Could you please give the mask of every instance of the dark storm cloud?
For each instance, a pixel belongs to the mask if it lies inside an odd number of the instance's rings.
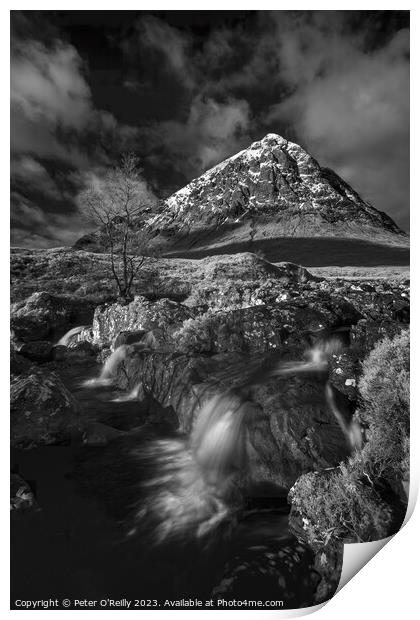
[[[408,228],[409,180],[409,29],[400,29],[382,46],[374,50],[366,50],[366,32],[346,32],[344,19],[334,23],[324,17],[316,23],[308,20],[285,23],[278,19],[279,54],[281,77],[295,88],[293,94],[272,107],[266,117],[266,125],[270,126],[275,121],[292,123],[298,139],[325,165],[333,168],[376,207],[389,213],[404,227]]]
[[[248,145],[251,140],[249,132],[251,121],[250,109],[248,103],[243,100],[229,99],[224,102],[218,102],[211,98],[196,96],[192,102],[186,119],[177,121],[166,121],[155,125],[149,132],[145,132],[145,136],[159,151],[158,158],[162,158],[177,171],[183,174],[186,179],[190,179],[194,176],[203,172],[222,160]]]
[[[50,177],[48,168],[60,161],[72,170],[88,169],[99,162],[104,165],[110,162],[109,152],[113,149],[121,150],[135,138],[137,130],[117,123],[116,119],[107,111],[97,110],[94,106],[84,64],[77,50],[66,41],[54,38],[47,44],[34,38],[20,38],[16,35],[12,38],[11,57],[11,143],[12,163],[11,167],[12,197],[12,244],[19,244],[23,239],[37,240],[37,245],[47,246],[65,243],[80,234],[80,220],[71,196],[65,194]],[[31,20],[18,14],[16,31],[21,32],[31,24]],[[34,236],[27,233],[30,228],[35,228]],[[26,32],[32,37],[33,28]]]
[[[39,227],[39,218],[54,206],[54,212],[77,224],[74,197],[91,170],[102,170],[124,150],[135,150],[144,162],[146,175],[159,195],[166,195],[268,132],[277,132],[307,148],[321,163],[334,169],[377,208],[387,211],[404,229],[408,227],[409,45],[407,12],[287,11],[215,12],[107,12],[106,19],[96,12],[16,13],[12,43],[12,144],[17,196],[22,218],[34,204],[40,211],[33,211]],[[51,245],[65,240],[56,224],[46,237]],[[51,171],[52,162],[60,162],[69,169],[58,176]],[[29,188],[21,189],[24,177]],[[38,198],[43,191],[45,205]],[[40,20],[49,27],[39,28]]]

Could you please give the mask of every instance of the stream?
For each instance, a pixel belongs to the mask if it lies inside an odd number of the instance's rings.
[[[165,601],[184,599],[213,600],[216,607],[223,601],[239,600],[245,609],[249,600],[283,600],[283,608],[311,606],[322,576],[315,569],[315,554],[295,538],[288,528],[288,507],[285,490],[270,483],[251,484],[246,477],[246,457],[242,432],[240,404],[235,394],[218,397],[204,407],[190,437],[172,431],[163,425],[146,423],[147,412],[138,401],[129,400],[111,384],[94,383],[101,371],[97,364],[89,362],[55,367],[64,383],[79,402],[82,420],[92,421],[93,429],[113,428],[115,434],[106,442],[76,441],[70,446],[49,446],[28,450],[12,450],[12,470],[22,476],[33,488],[40,511],[17,515],[12,521],[12,600],[61,598],[98,600],[106,598],[153,601],[152,606],[164,607]]]

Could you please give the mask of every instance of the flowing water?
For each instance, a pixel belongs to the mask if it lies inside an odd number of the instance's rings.
[[[288,508],[284,494],[272,484],[268,492],[261,487],[251,489],[245,420],[249,404],[244,394],[249,385],[210,396],[199,411],[189,436],[174,433],[151,431],[147,424],[126,431],[106,448],[74,447],[66,463],[65,486],[70,515],[77,511],[76,523],[67,524],[74,532],[68,543],[51,540],[50,533],[63,517],[56,504],[60,495],[55,488],[60,479],[50,480],[56,465],[44,463],[52,452],[47,449],[32,451],[34,462],[28,454],[15,457],[24,476],[40,466],[48,492],[38,500],[44,507],[46,524],[34,531],[20,530],[16,547],[22,546],[22,553],[41,551],[36,547],[44,540],[44,553],[55,566],[68,562],[76,575],[69,583],[58,568],[52,580],[64,594],[100,596],[137,594],[136,598],[196,596],[250,596],[248,581],[251,577],[259,583],[260,592],[253,592],[253,598],[261,598],[262,594],[279,598],[279,584],[285,582],[291,601],[293,588],[298,600],[310,602],[319,579],[314,581],[313,552],[298,543],[288,530],[287,518]],[[80,376],[64,379],[82,404],[82,411],[121,409],[120,418],[124,416],[124,408],[136,406],[140,385],[126,395],[112,387],[117,368],[133,349],[132,345],[121,345],[105,362],[98,376],[82,381]],[[336,341],[327,341],[309,350],[304,360],[293,362],[274,360],[263,372],[255,372],[252,380],[255,385],[274,377],[327,371],[327,356],[338,347]],[[347,423],[334,401],[333,391],[326,384],[326,401],[353,449],[361,444],[361,434],[355,422]],[[34,565],[31,577],[39,585],[40,577]],[[106,512],[99,512],[96,498],[107,507]],[[122,525],[123,534],[117,534],[116,522]],[[85,556],[85,549],[90,549],[89,560]],[[74,546],[74,535],[81,542]],[[25,560],[30,568],[32,560]]]
[[[200,538],[206,536],[235,514],[241,504],[241,490],[246,484],[248,469],[248,458],[246,444],[246,428],[244,421],[247,411],[247,402],[240,388],[219,394],[208,399],[200,409],[189,437],[180,437],[152,440],[140,450],[131,452],[143,470],[147,463],[154,462],[153,476],[141,483],[142,504],[135,514],[134,524],[127,535],[134,536],[145,523],[153,540],[160,542],[168,538],[192,537]],[[328,366],[328,355],[341,349],[339,340],[331,339],[320,343],[308,351],[303,361],[290,362],[276,361],[262,375],[258,370],[250,381],[254,384],[263,382],[274,376],[287,376],[326,371]],[[361,447],[362,438],[360,428],[355,420],[347,421],[335,403],[332,389],[327,381],[325,391],[326,401],[352,449]],[[85,382],[85,387],[112,384],[117,367],[133,349],[133,345],[122,345],[107,359],[98,378]],[[136,386],[132,391],[115,399],[119,402],[132,401],[137,398],[140,386]]]
[[[84,330],[90,327],[91,326],[83,325],[82,326],[78,326],[73,328],[67,332],[60,338],[56,344],[56,346],[69,346],[69,344],[73,341],[77,339],[76,337]]]
[[[107,358],[103,365],[99,376],[87,380],[82,384],[86,387],[105,386],[112,385],[115,380],[115,374],[118,367],[127,357],[127,356],[133,349],[133,345],[121,345]]]

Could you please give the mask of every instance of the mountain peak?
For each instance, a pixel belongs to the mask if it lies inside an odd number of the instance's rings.
[[[246,239],[297,237],[346,237],[364,239],[385,239],[393,243],[404,242],[405,235],[389,217],[366,202],[342,179],[330,169],[324,168],[302,147],[275,133],[269,133],[260,140],[218,164],[167,199],[164,212],[149,222],[167,237],[190,237],[195,239],[194,243],[201,243],[200,238],[219,237],[222,244],[230,240]]]
[[[267,133],[260,141],[260,142],[265,143],[273,142],[282,144],[283,143],[287,143],[288,141],[283,137],[278,134],[272,133]]]

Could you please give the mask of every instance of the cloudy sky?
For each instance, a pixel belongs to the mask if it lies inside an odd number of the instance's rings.
[[[212,166],[270,132],[278,133],[304,146],[321,164],[332,168],[377,208],[388,213],[406,231],[409,227],[409,12],[287,11],[197,11],[82,11],[12,11],[11,34],[11,209],[12,245],[31,247],[52,247],[74,243],[85,226],[77,209],[77,195],[94,175],[99,176],[125,151],[135,151],[141,159],[148,184],[158,197],[165,197]]]

